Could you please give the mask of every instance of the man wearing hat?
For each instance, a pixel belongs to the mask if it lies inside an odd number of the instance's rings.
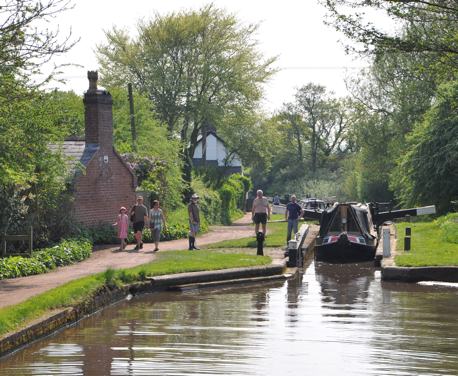
[[[189,236],[189,250],[200,249],[195,246],[195,238],[199,230],[200,224],[200,219],[199,208],[197,204],[199,197],[198,195],[194,193],[191,198],[191,202],[188,206],[188,211],[190,227]]]

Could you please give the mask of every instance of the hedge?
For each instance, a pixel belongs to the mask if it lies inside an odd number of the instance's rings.
[[[89,257],[92,251],[92,243],[86,239],[67,239],[55,246],[33,251],[32,256],[29,258],[18,256],[9,257],[0,259],[0,279],[14,278],[37,274],[41,274],[60,266],[72,264],[83,260]]]
[[[221,199],[221,222],[225,224],[231,224],[235,218],[240,217],[244,208],[246,194],[251,185],[251,181],[246,177],[239,174],[233,174],[224,182],[218,192]]]

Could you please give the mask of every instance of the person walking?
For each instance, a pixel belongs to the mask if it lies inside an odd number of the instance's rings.
[[[118,230],[118,237],[120,240],[120,246],[119,250],[121,251],[125,250],[126,240],[128,236],[128,232],[129,220],[127,214],[127,210],[125,207],[121,207],[119,211],[119,213],[117,217],[117,221],[113,224],[113,226],[117,226]]]
[[[149,223],[152,237],[154,244],[155,242],[155,247],[154,252],[159,251],[159,245],[160,237],[162,229],[166,227],[166,223],[164,215],[162,210],[160,207],[160,202],[157,200],[153,200],[152,207],[149,213]]]
[[[299,217],[303,215],[303,210],[301,206],[296,202],[298,200],[294,194],[290,198],[290,202],[286,205],[285,218],[288,222],[287,231],[287,243],[291,238],[291,233],[293,230],[295,235],[298,231],[298,223]]]
[[[136,245],[135,250],[139,250],[139,249],[143,248],[142,236],[142,232],[146,223],[148,219],[148,210],[143,203],[143,196],[137,196],[136,203],[130,210],[130,218],[133,224],[133,228],[134,234],[136,241]]]
[[[266,232],[266,228],[267,220],[270,219],[271,209],[267,198],[263,196],[263,191],[259,189],[256,194],[257,195],[253,202],[252,209],[252,218],[255,224],[255,232],[257,236],[259,229],[259,225],[262,224],[262,232],[265,238]]]
[[[199,230],[200,226],[200,210],[198,205],[198,201],[199,197],[197,194],[193,194],[191,198],[191,202],[188,206],[188,212],[190,228],[189,235],[189,250],[198,250],[195,244],[197,234]]]

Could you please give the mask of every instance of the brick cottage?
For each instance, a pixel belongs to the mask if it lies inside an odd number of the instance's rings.
[[[135,202],[136,178],[131,168],[114,149],[113,142],[112,98],[109,92],[97,88],[98,75],[96,71],[88,71],[89,88],[84,95],[85,117],[85,139],[69,139],[65,141],[62,148],[64,155],[68,158],[74,172],[73,183],[74,202],[73,206],[75,219],[79,222],[89,226],[101,223],[113,223],[121,205],[129,209]]]

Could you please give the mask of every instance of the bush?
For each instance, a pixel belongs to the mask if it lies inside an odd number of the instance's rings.
[[[77,234],[78,236],[82,236],[91,240],[93,244],[116,244],[120,242],[117,236],[117,228],[109,224],[101,224],[103,223],[90,227],[79,227]],[[163,229],[161,236],[161,240],[165,241],[186,238],[188,233],[188,216],[186,207],[182,207],[177,211],[171,214],[172,221],[167,217],[167,225],[166,229]],[[152,242],[151,230],[146,226],[143,232],[143,240],[146,242]],[[134,235],[131,227],[128,232],[128,236],[127,240],[130,244],[134,242]],[[177,221],[180,223],[175,223]]]
[[[242,210],[244,208],[246,193],[250,188],[250,180],[247,178],[239,174],[235,174],[227,178],[218,191],[222,203],[221,208],[221,222],[225,224],[229,224],[233,222],[233,220],[243,215]]]
[[[119,239],[117,237],[117,232],[116,227],[109,224],[100,223],[100,224],[93,226],[89,227],[81,226],[79,229],[78,235],[83,236],[91,240],[93,244],[114,244],[119,242]]]
[[[32,253],[32,257],[28,258],[17,256],[0,259],[0,279],[14,278],[37,274],[41,274],[60,266],[72,264],[83,260],[89,257],[92,251],[92,243],[86,239],[68,239],[53,247],[37,250]]]
[[[451,213],[447,215],[439,218],[438,217],[437,222],[441,230],[443,240],[449,243],[453,243],[458,244],[458,213]]]

